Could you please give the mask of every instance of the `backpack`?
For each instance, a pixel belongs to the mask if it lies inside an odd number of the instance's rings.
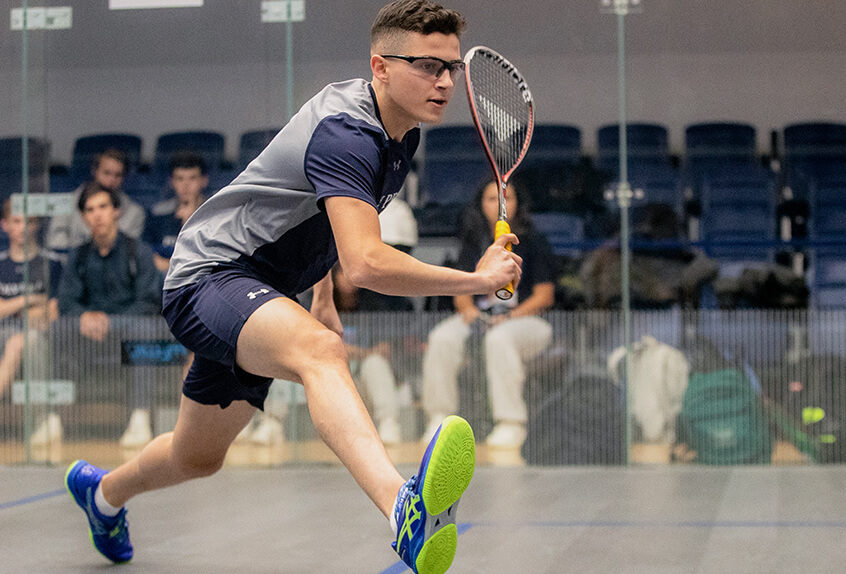
[[[690,449],[696,452],[696,461],[705,464],[722,465],[767,463],[771,461],[773,445],[769,424],[764,413],[763,405],[744,373],[735,368],[723,368],[695,373],[690,377],[684,396],[678,424],[679,442],[685,442]]]
[[[527,464],[540,465],[561,465],[565,464],[584,465],[617,465],[625,463],[625,415],[620,391],[609,377],[603,374],[581,373],[572,377],[569,383],[549,394],[541,401],[535,412],[530,413],[527,429],[527,437],[520,452]]]

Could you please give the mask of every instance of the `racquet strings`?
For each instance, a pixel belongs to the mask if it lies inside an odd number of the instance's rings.
[[[531,127],[531,110],[510,70],[484,52],[477,52],[472,62],[469,79],[472,84],[473,98],[480,127],[500,176],[505,181],[521,158]]]

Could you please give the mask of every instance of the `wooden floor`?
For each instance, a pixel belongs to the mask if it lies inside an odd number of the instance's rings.
[[[837,573],[846,569],[846,466],[712,467],[654,465],[623,468],[479,468],[459,508],[459,550],[450,574],[683,573],[698,574],[795,573]],[[210,478],[140,496],[128,505],[135,556],[120,572],[167,573],[355,573],[398,574],[406,571],[390,548],[389,526],[343,468],[320,463],[269,469],[246,469],[231,465]],[[0,572],[55,573],[105,572],[109,565],[90,545],[85,518],[63,489],[63,467],[0,466]],[[402,465],[405,475],[415,471],[413,466]]]

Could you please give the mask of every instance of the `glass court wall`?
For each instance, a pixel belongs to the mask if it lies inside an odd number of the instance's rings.
[[[532,148],[515,180],[531,199],[532,220],[552,245],[556,304],[542,315],[553,329],[549,346],[523,362],[518,377],[527,414],[525,442],[506,449],[485,443],[496,422],[491,408],[484,324],[473,325],[458,378],[458,412],[475,426],[482,464],[810,464],[842,461],[844,327],[842,193],[846,188],[846,121],[841,104],[845,9],[820,0],[774,6],[767,1],[696,4],[651,0],[629,3],[587,0],[562,9],[556,1],[503,7],[495,17],[480,2],[454,2],[470,22],[461,49],[486,43],[519,66],[536,97],[537,129]],[[290,23],[287,2],[190,2],[191,7],[110,9],[131,2],[0,1],[8,26],[1,36],[0,193],[28,215],[28,231],[61,262],[71,246],[48,243],[50,217],[75,212],[72,193],[88,178],[95,154],[114,146],[128,155],[120,188],[152,219],[155,204],[173,197],[167,178],[171,153],[187,149],[202,155],[208,164],[208,195],[225,186],[299,107],[328,82],[369,75],[367,32],[378,5],[365,3],[292,2]],[[82,334],[78,316],[50,317],[37,295],[62,268],[44,263],[5,283],[2,295],[24,293],[35,301],[3,318],[4,355],[0,362],[0,464],[62,464],[79,457],[112,466],[138,450],[122,441],[136,410],[146,410],[152,435],[172,429],[181,381],[189,357],[158,316],[115,316],[102,342]],[[424,126],[414,181],[405,197],[414,209],[420,233],[414,256],[433,262],[455,261],[460,212],[488,167],[470,129],[469,112],[459,85],[442,127]],[[390,365],[400,437],[388,449],[396,462],[416,462],[424,446],[423,366],[429,332],[452,312],[449,299],[414,300],[412,312],[344,314],[348,344],[375,349]],[[265,412],[230,452],[230,463],[250,466],[334,460],[311,426],[301,387],[278,380]],[[362,358],[350,353],[353,370],[373,416],[385,401],[362,380]]]

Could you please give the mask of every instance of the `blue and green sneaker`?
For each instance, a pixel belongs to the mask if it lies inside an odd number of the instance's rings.
[[[65,475],[65,485],[74,500],[85,512],[88,519],[90,539],[97,550],[105,557],[115,563],[121,563],[128,562],[133,557],[133,549],[129,538],[128,523],[126,519],[126,508],[122,508],[116,516],[110,517],[101,514],[94,504],[94,497],[98,486],[102,478],[107,472],[82,460],[78,460],[71,464]]]
[[[465,419],[457,416],[450,416],[445,418],[427,447],[418,472],[400,488],[394,510],[394,516],[398,528],[397,539],[391,545],[406,564],[417,574],[443,574],[451,566],[456,550],[458,533],[455,520],[458,501],[471,481],[475,466],[475,441],[472,429]]]

